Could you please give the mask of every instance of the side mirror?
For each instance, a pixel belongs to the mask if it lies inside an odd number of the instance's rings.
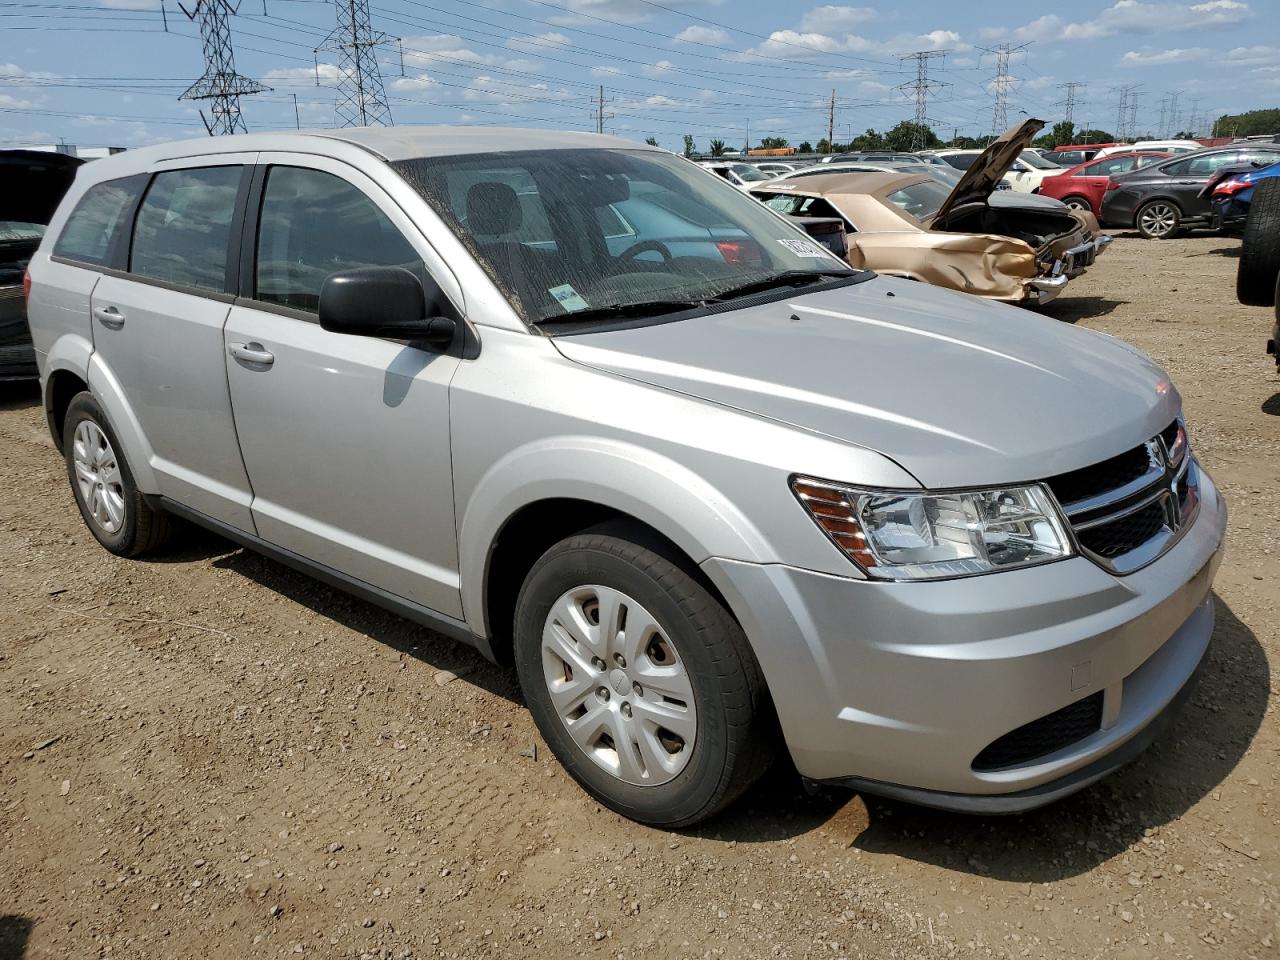
[[[407,340],[439,348],[447,347],[454,339],[456,323],[452,317],[443,315],[446,301],[440,291],[434,290],[430,302],[420,278],[403,267],[365,267],[332,274],[325,279],[319,295],[318,316],[321,327],[327,331],[352,335]]]

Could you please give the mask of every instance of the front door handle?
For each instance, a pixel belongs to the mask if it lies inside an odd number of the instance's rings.
[[[104,326],[110,329],[117,330],[123,327],[125,321],[125,317],[115,306],[106,306],[93,309],[93,316]]]
[[[229,344],[229,353],[235,359],[262,366],[270,366],[274,361],[274,355],[257,342]]]

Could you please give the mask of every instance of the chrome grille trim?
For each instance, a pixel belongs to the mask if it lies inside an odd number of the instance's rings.
[[[1148,457],[1148,468],[1143,474],[1117,487],[1084,499],[1060,505],[1068,521],[1077,550],[1098,565],[1118,575],[1133,573],[1157,559],[1177,542],[1198,514],[1199,498],[1198,468],[1185,441],[1185,431],[1180,420],[1143,444]],[[1135,522],[1139,529],[1159,523],[1159,528],[1144,540],[1117,554],[1114,549],[1135,533]],[[1182,440],[1180,449],[1171,451],[1164,435],[1171,430]],[[1116,525],[1115,538],[1104,545],[1097,544],[1097,537]],[[1136,516],[1151,509],[1153,504],[1159,504],[1159,514],[1138,521]],[[1053,493],[1053,480],[1045,484]],[[1090,549],[1090,541],[1097,549]]]

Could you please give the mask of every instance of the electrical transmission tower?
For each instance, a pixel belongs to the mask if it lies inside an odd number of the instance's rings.
[[[399,39],[372,29],[369,0],[334,0],[337,20],[336,26],[315,50],[317,87],[320,83],[318,55],[321,50],[338,54],[337,94],[335,104],[336,126],[343,127],[393,124],[391,111],[385,94],[381,70],[377,60],[377,48],[395,43],[399,44]]]
[[[1064,107],[1064,121],[1066,124],[1073,125],[1073,113],[1077,98],[1077,91],[1082,89],[1088,85],[1083,82],[1073,82],[1064,83],[1065,92]]]
[[[203,75],[179,96],[179,100],[210,101],[209,117],[201,109],[200,114],[209,135],[222,135],[248,132],[240,108],[239,97],[264,92],[269,88],[236,72],[228,18],[238,11],[226,0],[196,0],[191,10],[179,3],[180,8],[190,19],[199,21],[205,70]]]
[[[1136,91],[1142,86],[1140,83],[1124,85],[1117,89],[1119,100],[1117,111],[1117,119],[1115,136],[1122,142],[1131,139],[1130,123],[1136,122]]]
[[[929,93],[934,90],[939,90],[948,85],[944,82],[928,79],[928,65],[930,60],[945,58],[947,51],[940,51],[919,51],[900,57],[902,61],[913,60],[916,65],[916,80],[899,85],[898,89],[911,95],[915,104],[915,126],[913,132],[912,150],[922,149],[928,145],[925,141],[924,132],[931,125],[926,112]]]
[[[1169,112],[1166,129],[1162,131],[1164,136],[1171,137],[1178,132],[1179,125],[1178,102],[1181,95],[1181,91],[1175,91],[1169,94]]]
[[[1008,103],[1009,93],[1018,81],[1009,75],[1009,63],[1012,56],[1026,48],[1029,44],[1023,44],[1015,47],[1005,43],[992,48],[980,48],[997,57],[997,74],[991,80],[994,97],[993,114],[993,132],[998,135],[1004,132],[1008,127]]]

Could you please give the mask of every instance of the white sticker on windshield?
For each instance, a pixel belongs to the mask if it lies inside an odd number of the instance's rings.
[[[567,284],[552,288],[547,291],[554,297],[567,312],[574,312],[583,310],[588,308],[588,304],[571,285]]]
[[[792,239],[778,239],[778,242],[795,255],[802,258],[827,258],[830,254],[826,250],[808,241]]]

